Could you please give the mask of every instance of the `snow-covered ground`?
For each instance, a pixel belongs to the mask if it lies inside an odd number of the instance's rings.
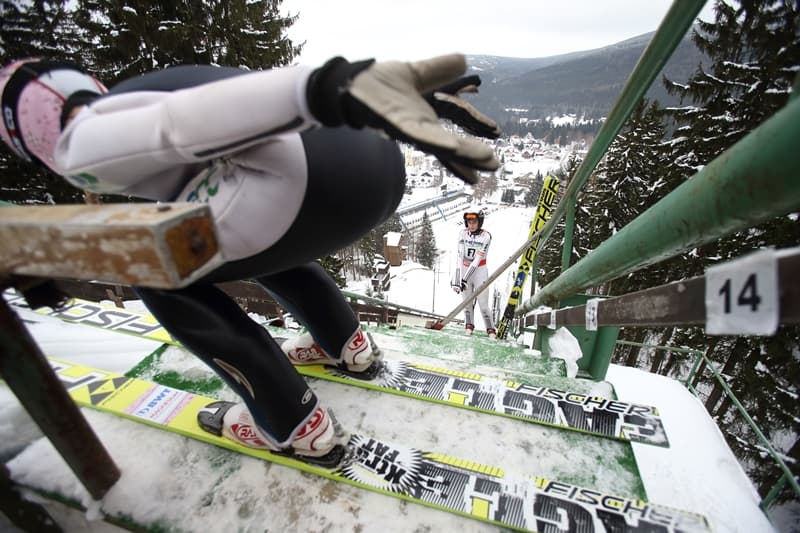
[[[250,458],[236,458],[236,464],[214,465],[209,446],[95,412],[85,414],[123,471],[123,478],[101,503],[92,502],[45,439],[35,439],[37,431],[5,386],[0,386],[0,455],[5,457],[33,440],[33,444],[8,463],[14,479],[71,495],[91,509],[86,518],[65,524],[66,531],[107,531],[112,527],[91,520],[97,511],[127,513],[135,518],[155,516],[189,530],[225,531],[246,516],[265,530],[298,529],[344,531],[380,531],[439,530],[486,531],[496,529],[480,523],[347,486],[341,486],[287,469],[267,466]],[[633,443],[633,449],[648,497],[652,502],[707,515],[716,531],[749,533],[773,530],[759,509],[757,495],[701,403],[676,381],[634,369],[611,366],[608,377],[619,399],[658,406],[671,444],[668,449]],[[424,406],[405,400],[394,400],[401,418],[399,424],[360,405],[368,395],[355,389],[322,382],[314,384],[320,397],[328,398],[344,423],[358,424],[359,430],[394,431],[397,439],[411,439],[415,445],[440,446],[458,456],[466,456],[531,474],[558,468],[561,461],[592,461],[566,449],[550,449],[546,437],[527,439],[528,452],[508,443],[519,435],[502,421],[442,406]],[[82,331],[78,339],[76,327],[52,320],[30,327],[46,355],[110,370],[124,371],[159,346],[155,343],[97,330]],[[387,294],[388,301],[445,315],[461,301],[449,286],[456,235],[463,222],[453,219],[434,223],[437,247],[442,251],[438,267],[433,271],[412,263],[392,268],[392,285]],[[494,235],[488,263],[492,273],[527,237],[532,209],[497,208],[488,215],[485,226]],[[177,352],[172,363],[178,371],[198,373],[198,359]],[[293,501],[293,512],[310,514],[294,522],[274,514]],[[581,356],[566,341],[560,349],[567,360]],[[509,280],[504,273],[493,285],[505,297]],[[416,429],[415,418],[425,420],[435,431]],[[598,483],[613,488],[613,480],[604,480],[598,470]],[[453,437],[466,429],[471,437],[466,441]],[[152,460],[141,463],[141,453],[152,455]],[[229,472],[220,478],[220,468]]]

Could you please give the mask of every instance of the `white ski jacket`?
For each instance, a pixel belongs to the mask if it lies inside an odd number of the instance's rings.
[[[311,68],[293,67],[251,73],[172,92],[140,91],[104,96],[82,110],[64,129],[56,145],[55,160],[65,178],[78,187],[95,192],[129,195],[159,201],[196,201],[208,203],[215,218],[223,254],[228,261],[253,255],[271,246],[289,229],[300,208],[307,186],[307,165],[299,131],[318,124],[307,107],[305,92]]]
[[[456,261],[456,269],[453,278],[454,285],[459,285],[461,280],[468,281],[476,269],[482,267],[486,267],[486,258],[491,241],[491,234],[486,230],[482,229],[474,236],[466,227],[459,232]]]

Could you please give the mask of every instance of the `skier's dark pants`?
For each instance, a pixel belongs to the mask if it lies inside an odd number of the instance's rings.
[[[308,168],[308,189],[299,213],[292,226],[276,244],[257,255],[224,265],[191,286],[180,290],[162,290],[137,287],[137,292],[149,310],[172,335],[219,374],[245,401],[258,424],[278,441],[285,441],[310,414],[317,402],[304,381],[269,334],[246,315],[239,306],[212,283],[253,278],[270,292],[298,321],[307,326],[313,337],[329,355],[338,358],[344,344],[357,328],[357,320],[333,281],[314,260],[345,247],[388,218],[396,210],[405,189],[405,174],[403,158],[396,144],[368,130],[334,129],[323,128],[302,133]]]

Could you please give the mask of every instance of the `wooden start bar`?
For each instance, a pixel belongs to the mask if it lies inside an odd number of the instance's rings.
[[[0,208],[0,273],[55,278],[74,278],[159,288],[179,288],[187,285],[221,264],[222,260],[218,247],[213,220],[207,206],[194,203],[152,204],[69,205],[10,207]]]

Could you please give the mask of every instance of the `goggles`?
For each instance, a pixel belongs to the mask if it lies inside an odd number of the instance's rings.
[[[464,219],[468,221],[474,220],[478,220],[478,215],[473,213],[469,213],[464,215]]]

